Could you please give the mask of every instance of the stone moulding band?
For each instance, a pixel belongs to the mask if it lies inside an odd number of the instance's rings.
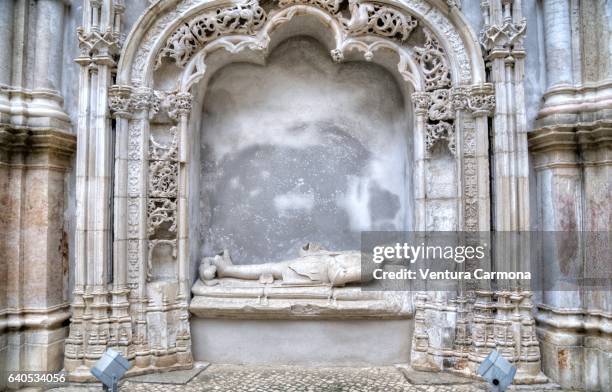
[[[336,288],[328,286],[297,287],[263,286],[255,284],[244,286],[207,286],[198,280],[193,288],[194,298],[190,305],[190,312],[197,317],[207,318],[260,319],[410,319],[413,314],[410,293],[394,293],[362,292],[360,288]]]

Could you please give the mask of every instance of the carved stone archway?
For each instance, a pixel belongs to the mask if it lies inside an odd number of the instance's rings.
[[[421,231],[449,230],[435,225],[429,205],[437,201],[426,193],[427,164],[432,146],[442,141],[453,157],[460,177],[456,184],[456,218],[450,230],[489,231],[490,218],[488,138],[488,116],[493,113],[495,102],[491,84],[486,83],[484,64],[477,41],[455,6],[421,0],[399,1],[282,0],[267,3],[222,1],[164,0],[152,4],[126,39],[115,74],[112,54],[84,44],[81,61],[99,64],[97,72],[82,69],[82,84],[90,89],[82,94],[80,107],[91,107],[93,98],[104,110],[91,120],[84,113],[80,127],[94,126],[101,133],[79,146],[84,162],[88,150],[100,157],[95,178],[113,178],[113,258],[102,250],[109,238],[85,217],[77,234],[77,267],[70,335],[66,342],[66,369],[77,379],[89,376],[86,370],[108,346],[117,348],[135,364],[133,372],[145,372],[156,368],[189,367],[192,363],[188,307],[190,297],[188,207],[188,170],[190,163],[188,136],[191,131],[192,87],[220,64],[207,64],[210,52],[227,51],[227,63],[234,57],[261,62],[283,28],[307,17],[327,27],[326,36],[333,61],[360,60],[377,62],[394,72],[412,98],[414,119],[415,229]],[[428,369],[450,368],[471,373],[496,342],[488,331],[494,322],[487,310],[495,299],[489,291],[479,291],[431,302],[428,294],[417,294],[411,365]],[[451,326],[470,338],[448,340],[441,345],[430,341],[424,322],[426,312],[455,312],[458,320]],[[153,252],[164,252],[172,263],[173,276],[157,280],[151,260]],[[81,201],[109,195],[110,182],[102,181],[98,187],[77,184]],[[100,2],[91,2],[87,11],[95,27],[97,18],[120,18],[122,6],[102,11]],[[517,353],[517,360],[536,364],[539,371],[539,353],[527,350]],[[120,42],[111,30],[102,36],[93,26],[82,38],[97,35],[110,42]],[[152,124],[167,126],[164,141],[154,139],[150,131]],[[479,316],[469,320],[460,318],[471,306]],[[525,339],[534,341],[532,324],[525,323]],[[172,75],[173,84],[159,83],[159,74]],[[107,289],[103,276],[112,272],[112,290]],[[80,204],[79,216],[86,216],[87,203]],[[114,130],[115,147],[108,135]],[[109,106],[114,122],[107,118]],[[300,31],[317,36],[317,31]]]

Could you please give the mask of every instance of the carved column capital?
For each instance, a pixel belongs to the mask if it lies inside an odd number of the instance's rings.
[[[431,101],[429,93],[425,92],[414,92],[411,96],[412,100],[414,103],[415,110],[415,114],[419,114],[422,115],[426,114],[429,108]]]
[[[132,89],[130,86],[120,85],[114,85],[108,88],[108,97],[109,107],[113,116],[117,117],[121,117],[128,118],[131,114],[131,99]]]
[[[481,8],[485,22],[480,34],[480,45],[493,57],[506,57],[509,53],[522,52],[522,44],[526,29],[526,19],[513,14],[512,7],[513,0],[503,0],[502,3],[503,10],[500,11],[502,15],[503,21],[497,24],[490,24],[491,9],[488,1],[481,2]]]
[[[465,86],[456,86],[451,89],[450,95],[451,95],[450,99],[452,103],[453,108],[456,110],[464,110],[468,109],[469,103],[470,92],[470,88]]]
[[[468,107],[473,113],[474,116],[492,116],[494,113],[496,104],[493,85],[489,83],[484,83],[486,84],[472,86],[469,96]]]
[[[154,90],[146,87],[142,87],[137,89],[132,95],[131,103],[132,107],[135,111],[149,111],[150,115],[153,115],[159,111],[160,99]]]
[[[178,92],[180,93],[173,94],[168,97],[170,105],[169,112],[169,116],[174,119],[178,120],[182,115],[187,115],[191,112],[192,104],[192,97],[190,93],[182,92]]]

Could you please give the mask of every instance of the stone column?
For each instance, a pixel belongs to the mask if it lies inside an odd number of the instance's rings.
[[[179,307],[178,318],[176,325],[178,332],[176,337],[178,350],[176,361],[178,365],[190,365],[193,360],[191,352],[191,338],[189,320],[188,305],[190,296],[189,259],[189,208],[188,204],[189,196],[189,185],[188,180],[189,176],[190,154],[189,140],[190,118],[192,107],[192,97],[190,93],[178,93],[175,102],[179,117],[180,133],[178,143],[178,156],[179,166],[178,183],[177,208],[178,242],[177,246],[178,250],[178,272],[179,292],[177,296],[177,303]]]
[[[77,161],[77,219],[75,273],[75,286],[70,333],[65,352],[66,366],[70,379],[77,381],[92,379],[89,369],[104,352],[111,337],[108,284],[110,279],[112,247],[110,222],[111,214],[110,206],[111,200],[113,147],[113,133],[109,116],[108,93],[115,64],[114,59],[118,52],[119,32],[113,24],[115,19],[112,1],[91,0],[84,3],[84,21],[86,26],[77,30],[79,40],[80,54],[76,61],[81,65],[80,78],[79,117],[77,131],[79,146]],[[100,32],[109,30],[114,32],[102,38]]]
[[[572,327],[569,319],[580,315],[569,315],[582,307],[582,301],[578,285],[562,281],[576,275],[574,269],[582,266],[582,251],[578,232],[582,230],[581,201],[580,189],[582,180],[577,158],[576,135],[570,127],[566,129],[539,129],[530,134],[530,149],[533,155],[533,162],[536,173],[536,197],[538,201],[538,216],[539,226],[544,233],[541,266],[543,296],[538,307],[538,336],[542,350],[544,369],[545,373],[565,387],[576,388],[583,384],[583,363],[582,352],[577,346],[581,346],[581,336],[571,329],[577,328],[579,324]],[[566,314],[569,318],[559,317],[558,312]]]
[[[584,340],[584,387],[588,390],[604,390],[610,386],[610,372],[606,365],[612,362],[612,332],[609,327],[612,319],[612,294],[609,289],[609,279],[612,275],[612,266],[610,262],[610,236],[609,231],[612,224],[612,206],[610,202],[612,195],[612,129],[610,122],[597,124],[583,124],[577,131],[578,143],[583,163],[583,204],[584,256],[584,269],[585,281],[582,286],[584,327],[587,331]],[[605,276],[604,280],[597,281]]]
[[[129,312],[129,306],[128,297],[130,292],[127,283],[127,270],[128,266],[127,255],[127,225],[123,219],[115,219],[113,229],[113,288],[111,292],[112,301],[111,312],[111,328],[109,345],[115,347],[124,357],[131,359],[129,349],[132,339],[131,318]],[[131,86],[111,86],[109,90],[109,104],[112,114],[115,119],[115,179],[122,179],[114,181],[114,217],[127,217],[127,182],[128,172],[127,168],[128,152],[128,127],[133,107],[131,103]]]
[[[36,49],[34,69],[34,88],[58,91],[61,87],[62,48],[64,4],[62,0],[37,0],[37,7],[36,30]]]
[[[412,94],[412,99],[414,103],[414,112],[415,124],[413,140],[414,166],[414,198],[415,204],[414,221],[414,231],[426,231],[426,215],[425,174],[425,125],[427,113],[430,104],[429,93],[423,92],[416,92]]]
[[[175,103],[177,112],[179,119],[180,133],[178,147],[179,172],[178,177],[178,190],[177,203],[178,215],[177,219],[178,231],[178,269],[179,291],[179,297],[186,302],[189,296],[190,285],[189,278],[189,248],[188,243],[189,239],[188,224],[188,191],[189,149],[188,139],[189,131],[189,118],[192,106],[192,96],[188,93],[180,93],[176,95]]]
[[[2,86],[7,86],[11,85],[12,59],[13,48],[12,47],[14,12],[14,1],[2,1],[0,4],[0,53],[4,54],[0,58],[0,114],[6,110],[2,107],[8,104],[8,98],[2,88]]]
[[[27,38],[33,49],[33,59],[31,80],[32,100],[27,103],[29,112],[36,116],[30,119],[29,123],[34,125],[53,126],[70,129],[69,120],[62,108],[63,100],[60,94],[62,78],[63,44],[63,18],[65,9],[63,0],[41,0],[36,2],[35,20],[28,22],[34,24],[33,37]]]
[[[13,50],[12,46],[13,36],[14,1],[2,1],[0,4],[0,51],[3,55],[0,58],[0,123],[2,123],[10,121],[10,100],[7,87],[11,85],[12,81],[12,58]],[[0,383],[0,388],[3,386]]]
[[[544,0],[544,12],[545,44],[546,60],[547,90],[554,87],[571,85],[573,81],[572,54],[572,36],[570,6],[570,0]]]

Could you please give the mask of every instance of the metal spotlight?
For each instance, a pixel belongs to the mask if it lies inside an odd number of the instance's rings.
[[[511,365],[504,357],[494,350],[487,357],[480,365],[477,371],[479,375],[480,375],[492,385],[492,389],[494,392],[501,391],[499,392],[505,391],[508,386],[511,385],[516,372],[516,367]]]
[[[131,366],[129,362],[118,352],[108,348],[107,350],[96,363],[91,372],[97,379],[103,383],[105,391],[118,392],[118,382],[125,373]]]

